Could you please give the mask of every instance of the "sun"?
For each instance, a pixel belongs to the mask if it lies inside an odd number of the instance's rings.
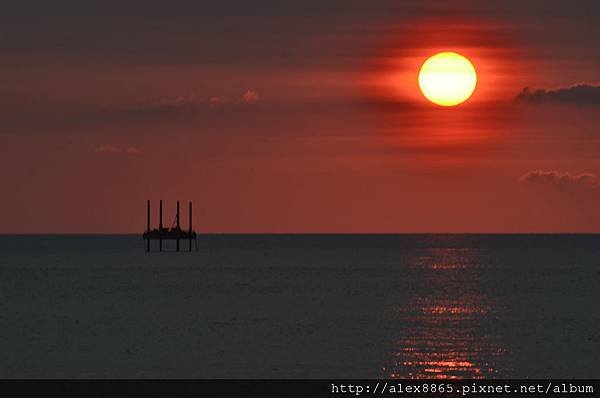
[[[471,97],[475,89],[477,81],[477,73],[472,63],[466,57],[454,52],[441,52],[430,57],[424,62],[420,69],[418,77],[418,81],[420,89],[424,96],[430,101],[438,105],[449,107],[462,103]]]

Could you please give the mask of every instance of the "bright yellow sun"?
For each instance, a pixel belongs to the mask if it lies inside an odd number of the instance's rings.
[[[423,94],[429,101],[442,106],[455,106],[467,100],[473,94],[477,81],[477,75],[474,66],[466,57],[454,52],[443,52],[434,55],[427,59],[420,68],[418,79],[419,87]]]

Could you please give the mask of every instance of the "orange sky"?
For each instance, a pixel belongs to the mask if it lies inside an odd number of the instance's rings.
[[[168,6],[152,3],[141,12],[109,2],[100,9],[62,6],[36,13],[15,4],[1,17],[8,39],[0,43],[2,137],[0,218],[1,233],[140,232],[145,226],[145,200],[165,199],[169,220],[176,200],[194,200],[197,230],[204,232],[600,232],[599,138],[597,129],[600,105],[598,32],[594,25],[600,8],[588,1],[575,10],[561,3],[533,2],[515,8],[518,2],[490,5],[474,2],[368,2],[349,7],[339,0],[294,6],[263,0],[250,9],[242,1],[210,6],[181,1]],[[441,108],[426,101],[419,92],[416,79],[420,63],[438,51],[456,51],[470,58],[478,71],[478,85],[471,99],[455,108]],[[545,91],[516,98],[524,87],[541,88]]]

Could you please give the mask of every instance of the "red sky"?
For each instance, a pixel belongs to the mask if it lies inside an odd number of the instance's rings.
[[[194,200],[196,228],[202,232],[600,232],[600,138],[597,126],[600,119],[600,54],[597,25],[600,9],[594,2],[579,2],[576,8],[563,2],[506,2],[486,6],[483,2],[348,2],[334,1],[299,3],[227,1],[222,5],[201,5],[197,2],[143,3],[109,3],[91,8],[64,0],[47,9],[13,5],[0,19],[3,33],[0,45],[1,168],[0,233],[140,232],[145,227],[145,200],[166,200],[167,219],[171,219],[175,200]],[[472,59],[478,72],[478,86],[471,100],[450,110],[429,104],[418,91],[416,79],[420,63],[437,51],[457,51]],[[516,98],[525,87],[544,91],[528,91]]]

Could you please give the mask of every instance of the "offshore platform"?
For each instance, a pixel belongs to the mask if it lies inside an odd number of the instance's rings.
[[[196,233],[192,228],[192,201],[189,202],[188,219],[188,230],[182,230],[180,223],[180,202],[177,201],[175,220],[171,226],[166,228],[163,225],[163,201],[159,200],[159,224],[158,228],[151,229],[151,204],[149,199],[147,202],[147,228],[143,235],[146,245],[146,251],[151,252],[151,241],[158,241],[158,251],[163,252],[163,241],[167,241],[171,240],[176,242],[176,251],[180,252],[180,241],[188,241],[188,251],[192,252],[192,242],[194,243],[194,247],[197,251],[197,237]]]

